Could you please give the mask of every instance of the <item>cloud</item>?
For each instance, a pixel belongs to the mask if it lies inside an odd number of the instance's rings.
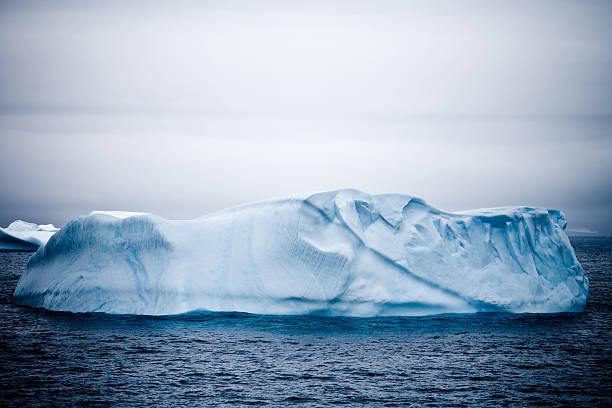
[[[612,174],[612,46],[612,3],[467,1],[407,2],[172,2],[60,2],[51,7],[42,2],[1,3],[0,30],[0,223],[20,218],[62,224],[71,217],[98,209],[144,210],[172,218],[190,218],[231,205],[297,191],[355,187],[371,192],[400,192],[422,196],[432,204],[450,210],[521,204],[560,208],[567,212],[569,224],[611,233],[612,188],[607,175]]]
[[[354,114],[361,115],[460,114],[474,115],[609,114],[612,97],[612,49],[609,45],[612,5],[603,2],[582,6],[575,2],[506,3],[473,1],[457,6],[450,2],[394,2],[378,3],[334,2],[332,7],[318,3],[307,8],[297,3],[262,2],[259,6],[246,6],[242,3],[207,3],[179,2],[172,8],[153,2],[65,3],[63,7],[46,8],[39,3],[27,7],[16,5],[0,12],[0,49],[2,57],[0,104],[13,110],[54,109],[126,112],[139,110],[249,114],[270,113],[299,114]]]

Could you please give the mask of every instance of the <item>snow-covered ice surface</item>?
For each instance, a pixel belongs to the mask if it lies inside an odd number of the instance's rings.
[[[14,299],[17,303],[61,311],[160,315],[182,313],[196,310],[237,311],[265,314],[318,314],[359,316],[464,313],[484,311],[535,312],[582,311],[588,294],[588,282],[564,231],[566,223],[561,211],[542,208],[510,207],[450,213],[435,209],[420,199],[405,195],[369,195],[356,190],[340,190],[309,195],[294,196],[235,207],[192,220],[168,220],[152,215],[137,213],[96,212],[72,220],[33,255],[15,290]]]
[[[20,220],[16,220],[5,228],[0,228],[0,250],[35,250],[40,246],[45,244],[53,234],[60,229],[51,224],[46,224],[40,225]]]

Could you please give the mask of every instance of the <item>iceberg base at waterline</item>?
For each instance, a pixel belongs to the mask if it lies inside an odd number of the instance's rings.
[[[355,190],[340,190],[313,194],[298,195],[235,207],[192,220],[168,220],[144,213],[98,212],[73,219],[32,256],[15,290],[14,301],[19,304],[61,311],[159,315],[178,314],[197,310],[246,312],[262,314],[315,314],[353,316],[418,315],[488,311],[523,312],[562,312],[583,310],[588,294],[588,282],[564,231],[566,223],[561,211],[542,208],[510,207],[450,213],[439,210],[414,197],[395,194],[371,195]]]

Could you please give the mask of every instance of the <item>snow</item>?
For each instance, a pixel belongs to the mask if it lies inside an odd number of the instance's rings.
[[[411,315],[489,311],[526,312],[583,311],[588,293],[588,282],[565,233],[565,217],[560,211],[542,208],[510,207],[450,213],[433,208],[421,199],[399,194],[371,195],[355,190],[339,190],[308,195],[298,195],[244,205],[217,212],[194,220],[167,220],[150,214],[97,212],[72,220],[31,258],[14,294],[15,302],[61,311],[161,315],[182,313],[196,310],[235,311],[268,314],[315,314],[356,316]]]
[[[105,211],[95,210],[97,211],[93,211],[89,214],[92,215],[99,214],[108,215],[112,217],[121,219],[140,215],[150,215],[149,213],[143,212],[139,212],[117,211]]]
[[[0,250],[35,250],[40,246],[45,244],[53,234],[59,230],[52,224],[46,224],[40,225],[20,220],[16,220],[5,228],[0,228]]]

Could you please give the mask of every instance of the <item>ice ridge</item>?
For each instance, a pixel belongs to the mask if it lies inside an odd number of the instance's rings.
[[[150,214],[98,212],[72,220],[31,258],[14,294],[16,303],[65,311],[164,315],[203,310],[280,314],[316,314],[357,316],[412,315],[490,311],[525,312],[583,311],[588,293],[588,282],[564,231],[566,223],[562,212],[543,208],[509,207],[451,213],[438,210],[421,199],[399,194],[370,195],[356,190],[347,189],[306,195],[298,195],[231,208],[193,220],[167,220]]]

